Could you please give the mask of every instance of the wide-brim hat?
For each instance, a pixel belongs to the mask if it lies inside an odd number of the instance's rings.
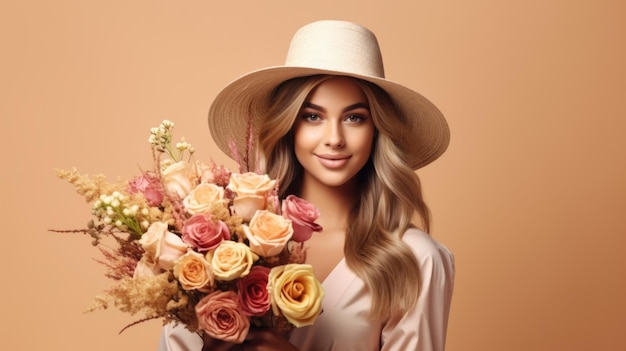
[[[239,157],[233,154],[232,145],[236,148],[238,155],[244,157],[247,153],[249,131],[254,134],[258,129],[259,116],[254,116],[252,111],[256,111],[255,104],[268,104],[273,91],[282,83],[292,78],[322,74],[349,76],[374,83],[388,93],[397,109],[404,117],[408,137],[397,138],[400,148],[406,152],[408,165],[414,170],[423,167],[438,158],[448,147],[450,135],[447,123],[443,115],[435,105],[422,95],[400,84],[385,79],[381,52],[375,35],[367,28],[351,22],[332,20],[324,20],[311,23],[299,29],[293,36],[284,65],[265,68],[248,73],[238,78],[225,87],[215,98],[210,108],[208,118],[209,128],[213,139],[219,148],[232,158]],[[248,160],[250,170],[255,169],[253,157]]]

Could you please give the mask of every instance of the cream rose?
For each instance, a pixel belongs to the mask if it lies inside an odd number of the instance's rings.
[[[213,284],[214,280],[212,269],[209,263],[203,254],[190,250],[178,260],[174,266],[173,271],[174,275],[185,290],[197,290],[205,292],[211,292],[210,288]]]
[[[222,281],[231,281],[248,275],[253,264],[259,258],[255,253],[251,251],[249,247],[242,243],[226,240],[221,243],[216,249],[207,253],[206,258],[211,264],[215,278]]]
[[[183,200],[183,205],[188,212],[192,214],[205,213],[209,213],[213,204],[222,204],[225,208],[228,204],[228,200],[224,199],[224,189],[214,184],[203,183],[196,186]]]
[[[169,165],[165,165],[165,168],[161,171],[164,187],[169,194],[177,195],[183,200],[195,186],[195,179],[193,172],[189,170],[186,163],[183,160]]]
[[[232,174],[227,188],[237,194],[233,202],[233,210],[245,221],[249,221],[253,216],[257,210],[263,210],[267,208],[268,204],[268,199],[275,187],[276,181],[270,179],[267,174],[260,175],[252,172],[238,174]]]
[[[153,262],[159,267],[166,270],[172,269],[176,260],[187,252],[187,246],[178,235],[169,232],[167,224],[162,222],[155,222],[151,224],[146,233],[144,233],[139,241],[145,251],[144,255],[148,255],[147,258],[148,262]]]
[[[269,275],[267,288],[269,293],[273,311],[275,315],[283,314],[288,321],[297,327],[301,327],[313,324],[321,311],[322,300],[324,296],[324,291],[320,283],[314,275],[312,266],[307,264],[288,264],[281,266],[277,266],[271,269]]]
[[[150,261],[148,257],[145,254],[137,263],[133,273],[133,278],[135,279],[137,278],[152,277],[162,273],[162,269],[154,262]]]
[[[264,257],[278,256],[293,235],[292,221],[281,216],[268,211],[257,211],[251,220],[249,225],[242,225],[244,233],[249,241],[250,249],[257,254]]]

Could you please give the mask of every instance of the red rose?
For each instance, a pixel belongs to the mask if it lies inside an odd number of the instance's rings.
[[[230,240],[230,233],[227,225],[221,221],[212,221],[210,214],[195,214],[184,222],[182,233],[182,240],[191,246],[199,252],[206,252],[214,249],[221,244],[222,240]]]
[[[240,344],[244,341],[248,333],[250,325],[249,318],[243,315],[237,294],[232,291],[216,291],[201,299],[196,305],[195,308],[199,328],[204,331],[212,338]]]
[[[243,313],[249,316],[263,316],[270,308],[270,299],[267,289],[268,277],[270,270],[268,267],[260,266],[253,266],[249,274],[245,277],[237,281],[238,290]]]
[[[317,207],[305,200],[290,194],[282,203],[282,215],[283,217],[291,220],[294,232],[291,240],[298,242],[302,242],[307,240],[311,237],[313,232],[318,232],[322,230],[321,226],[315,223],[315,221],[320,215],[319,210]]]

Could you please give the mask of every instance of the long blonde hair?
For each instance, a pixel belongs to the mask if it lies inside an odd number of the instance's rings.
[[[348,265],[365,283],[372,294],[371,318],[384,320],[403,312],[416,305],[419,282],[419,268],[416,257],[402,238],[406,230],[414,226],[412,220],[416,212],[421,220],[421,228],[428,233],[430,222],[429,209],[423,200],[419,178],[407,164],[405,156],[396,143],[403,136],[405,124],[389,96],[375,84],[355,79],[367,97],[376,132],[373,150],[369,161],[357,176],[360,183],[361,195],[355,202],[350,214],[344,247],[344,256]],[[276,89],[267,105],[252,113],[262,117],[257,141],[261,168],[279,182],[281,191],[279,195],[283,198],[290,194],[299,195],[303,169],[296,159],[293,147],[293,127],[300,110],[309,94],[318,84],[334,76],[317,75],[288,80]]]

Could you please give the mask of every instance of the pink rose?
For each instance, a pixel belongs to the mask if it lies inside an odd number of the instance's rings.
[[[282,203],[282,216],[291,220],[294,232],[292,238],[295,242],[302,242],[308,240],[312,236],[313,232],[317,232],[322,231],[323,228],[314,221],[319,217],[320,213],[318,208],[309,202],[293,195],[289,195]]]
[[[243,342],[248,333],[250,325],[249,318],[243,314],[238,295],[232,291],[216,291],[201,299],[196,305],[195,308],[199,328],[212,338],[239,344]]]
[[[230,233],[227,225],[221,221],[212,221],[210,214],[204,214],[200,213],[194,215],[185,221],[182,230],[182,240],[200,252],[206,252],[215,249],[224,240],[230,239]]]
[[[132,194],[139,193],[143,193],[146,199],[147,203],[151,206],[156,206],[160,205],[163,199],[163,191],[161,183],[159,178],[149,173],[143,175],[135,178],[129,182],[128,187],[128,191]]]
[[[237,283],[242,309],[244,314],[250,316],[263,316],[271,307],[269,294],[267,290],[268,278],[270,268],[262,266],[253,266],[249,274],[245,277],[237,281]]]

